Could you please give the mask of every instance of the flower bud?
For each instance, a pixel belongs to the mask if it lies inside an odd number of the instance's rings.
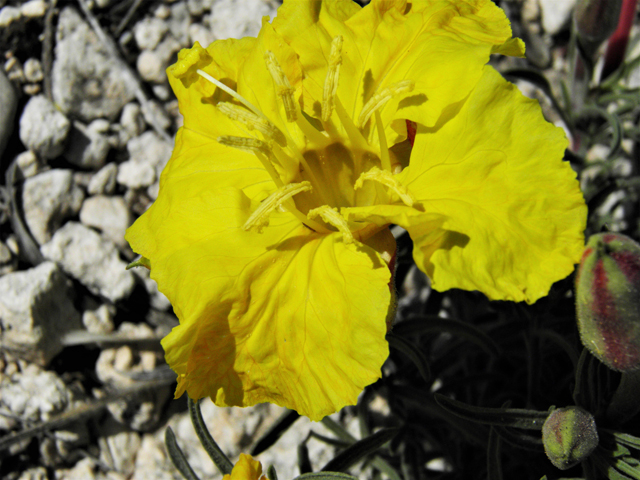
[[[589,54],[593,54],[599,45],[610,37],[617,27],[622,6],[622,0],[579,0],[576,5],[574,15],[574,20],[578,37],[583,47],[589,50]]]
[[[590,236],[576,278],[576,297],[578,324],[582,343],[598,359],[612,369],[624,372],[637,369],[640,365],[640,245],[630,238],[620,234],[604,233]]]
[[[586,459],[597,446],[599,439],[594,418],[591,414],[578,407],[574,406],[553,410],[545,421],[542,431],[542,436],[545,452],[552,464],[561,470],[566,470]]]

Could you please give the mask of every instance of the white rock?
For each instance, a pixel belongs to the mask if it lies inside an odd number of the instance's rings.
[[[138,433],[134,432],[123,431],[122,426],[114,420],[112,418],[103,429],[102,434],[107,440],[101,445],[100,460],[113,467],[116,471],[129,477],[134,472],[135,461],[136,455],[141,443],[140,436]]]
[[[26,178],[31,177],[39,173],[43,169],[43,165],[34,152],[30,150],[27,150],[17,155],[15,159],[17,168],[22,176],[22,178]]]
[[[55,472],[55,480],[119,480],[116,476],[115,472],[109,472],[109,476],[105,477],[101,475],[97,476],[96,471],[98,468],[95,461],[90,458],[84,458],[79,461],[70,469],[57,469]],[[44,477],[43,480],[48,479],[48,477]]]
[[[44,16],[46,9],[46,4],[44,0],[31,0],[26,2],[20,6],[20,11],[23,16],[30,18],[38,18]]]
[[[143,117],[140,105],[134,102],[124,105],[120,118],[120,124],[119,139],[120,145],[125,146],[128,141],[132,138],[140,135],[144,131],[145,125],[144,117]]]
[[[142,437],[142,441],[135,460],[135,469],[131,480],[146,480],[150,479],[159,480],[176,480],[171,468],[171,460],[167,457],[166,448],[163,442],[152,435],[148,434]]]
[[[56,414],[64,410],[70,401],[70,393],[64,383],[54,372],[44,371],[32,364],[26,371],[13,375],[9,381],[3,382],[1,389],[2,394],[0,402],[14,414],[20,416],[25,420],[34,422],[46,421]]]
[[[160,4],[155,8],[154,13],[154,17],[162,20],[166,20],[171,14],[171,10],[168,6],[164,4]]]
[[[130,73],[125,67],[110,56],[91,28],[72,7],[66,7],[60,12],[57,29],[57,39],[52,74],[52,90],[55,101],[64,112],[73,114],[83,121],[88,122],[97,118],[113,119],[117,116],[124,105],[135,97],[136,84]]]
[[[209,28],[201,24],[194,24],[189,25],[189,36],[192,44],[198,42],[205,48],[212,43],[215,39],[214,35]]]
[[[64,152],[65,158],[71,163],[82,168],[96,170],[101,168],[104,164],[110,149],[110,144],[107,136],[92,128],[95,122],[101,122],[101,120],[96,120],[87,126],[79,122],[74,122],[67,148]]]
[[[147,187],[153,184],[159,177],[161,172],[171,156],[172,150],[172,146],[152,131],[148,131],[137,137],[133,138],[128,142],[127,147],[131,159],[121,164],[120,163],[117,180],[121,184],[133,188]]]
[[[0,27],[6,27],[21,17],[21,14],[19,9],[15,7],[10,6],[6,6],[0,9]]]
[[[152,308],[161,311],[166,311],[171,308],[171,304],[168,298],[163,293],[159,291],[156,281],[150,278],[150,271],[145,268],[135,268],[131,270],[142,280],[147,291],[150,297],[150,304]]]
[[[80,221],[87,226],[94,227],[101,231],[105,237],[109,239],[117,245],[123,247],[127,245],[124,236],[126,230],[131,224],[133,220],[130,212],[123,198],[118,196],[113,197],[98,195],[86,199],[84,202],[80,211]]]
[[[150,126],[157,125],[160,129],[165,130],[171,126],[172,121],[164,107],[159,102],[152,100],[145,103],[141,108],[142,113],[146,123]]]
[[[120,259],[117,250],[113,243],[103,238],[93,230],[79,223],[69,222],[55,233],[51,241],[41,247],[41,251],[45,258],[57,262],[65,272],[78,280],[92,292],[114,302],[124,299],[130,295],[135,285],[133,274],[125,269],[127,264]]]
[[[204,10],[204,5],[202,0],[187,0],[187,7],[189,11],[189,13],[193,16],[200,16],[203,14]]]
[[[168,30],[167,24],[159,18],[151,17],[146,17],[134,25],[134,37],[139,48],[143,50],[153,50],[160,42]]]
[[[13,254],[9,248],[4,242],[0,242],[0,276],[13,272],[17,269],[17,258],[14,258]]]
[[[48,480],[49,476],[46,469],[43,467],[34,467],[26,470],[22,472],[20,476],[17,480]]]
[[[191,18],[186,2],[176,2],[171,5],[171,14],[167,20],[169,28],[173,37],[177,40],[180,45],[184,46],[188,45],[188,27],[191,22]]]
[[[69,121],[64,114],[57,110],[53,104],[44,95],[39,95],[31,98],[25,107],[20,120],[20,138],[24,145],[44,158],[49,159],[54,158],[61,154],[64,148],[65,142],[71,126]]]
[[[44,75],[41,63],[38,59],[34,58],[29,58],[24,62],[23,68],[25,79],[29,82],[38,82],[43,81]]]
[[[53,262],[45,262],[26,271],[13,272],[0,277],[0,320],[3,331],[3,348],[15,347],[22,357],[45,366],[62,348],[60,337],[70,331],[81,328],[80,315],[76,310],[70,297],[71,287],[69,280]]]
[[[152,185],[156,179],[156,175],[155,170],[152,165],[138,162],[133,160],[122,162],[118,167],[117,183],[135,189]]]
[[[567,24],[570,18],[576,2],[576,0],[538,0],[542,11],[542,25],[544,30],[549,34],[554,35],[560,32],[563,27]]]
[[[106,304],[103,304],[95,310],[87,310],[82,313],[82,321],[88,332],[98,334],[111,333],[114,329],[113,317],[114,317],[116,310],[114,306]]]
[[[73,180],[73,174],[71,170],[53,169],[26,179],[23,189],[22,200],[24,214],[27,225],[36,241],[40,244],[48,242],[55,231],[61,226],[65,219],[75,215],[79,212],[84,196],[83,190],[76,186]]]
[[[91,195],[110,194],[114,192],[116,184],[116,178],[118,170],[118,167],[116,163],[110,162],[92,176],[87,188],[89,194]]]
[[[166,80],[165,65],[162,59],[156,52],[148,50],[143,50],[138,57],[136,63],[138,71],[143,79],[150,82],[160,83]]]
[[[263,0],[220,0],[215,2],[211,9],[211,14],[206,16],[211,30],[217,39],[234,38],[241,38],[247,36],[257,36],[261,26],[261,17],[267,15],[274,19],[276,14],[276,10],[274,6],[269,4]]]

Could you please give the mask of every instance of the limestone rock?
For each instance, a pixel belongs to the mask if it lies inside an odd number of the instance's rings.
[[[20,138],[24,145],[44,158],[49,159],[55,158],[62,153],[71,125],[69,121],[64,114],[57,110],[55,106],[43,95],[39,95],[31,98],[25,107],[20,120]]]
[[[111,197],[100,195],[86,199],[80,211],[80,221],[87,226],[94,227],[101,231],[105,237],[109,239],[115,244],[119,246],[126,246],[126,242],[124,239],[125,230],[129,227],[133,220],[130,212],[123,198],[117,196]]]

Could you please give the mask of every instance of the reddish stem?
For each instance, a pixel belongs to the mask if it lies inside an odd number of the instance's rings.
[[[626,49],[632,24],[634,19],[638,0],[624,0],[621,11],[617,29],[609,39],[606,51],[604,65],[601,78],[603,79],[608,76],[620,66],[624,59]]]

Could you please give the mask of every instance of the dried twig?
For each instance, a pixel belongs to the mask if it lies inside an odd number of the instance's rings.
[[[114,33],[115,36],[118,37],[120,36],[122,32],[126,27],[137,10],[142,3],[142,0],[135,0],[117,27]]]
[[[132,82],[136,88],[135,95],[142,106],[143,110],[152,111],[152,108],[149,107],[152,103],[146,94],[143,88],[142,83],[137,74],[122,58],[114,40],[107,35],[100,25],[98,21],[86,4],[86,0],[77,0],[90,25],[105,47],[109,55],[122,67],[126,77],[124,81]],[[150,116],[149,122],[158,135],[169,143],[173,143],[173,139],[164,130],[159,124],[155,117]]]
[[[52,78],[51,78],[54,36],[53,19],[56,9],[57,0],[50,0],[44,20],[44,37],[42,47],[42,63],[44,74],[43,88],[45,96],[51,101],[53,101],[52,90]]]

